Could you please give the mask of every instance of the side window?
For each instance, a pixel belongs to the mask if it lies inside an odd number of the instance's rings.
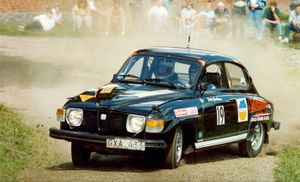
[[[230,88],[235,89],[247,89],[249,87],[249,83],[247,77],[246,78],[244,72],[242,68],[236,65],[230,63],[226,63],[225,66],[227,71],[228,79],[228,83],[230,87]]]
[[[213,64],[206,67],[205,72],[205,73],[200,81],[208,83],[208,89],[226,88],[226,82],[225,78],[224,71],[221,64]]]

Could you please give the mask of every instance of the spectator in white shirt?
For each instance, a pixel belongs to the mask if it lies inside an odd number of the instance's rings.
[[[191,1],[187,1],[186,4],[186,6],[181,10],[180,15],[181,15],[180,22],[181,29],[182,31],[190,33],[193,29],[193,28],[195,21],[195,17],[197,13],[193,8],[193,5]]]
[[[46,11],[46,13],[41,15],[36,16],[33,18],[33,22],[25,26],[19,26],[19,30],[23,31],[26,30],[35,30],[48,31],[52,30],[55,26],[55,24],[56,22],[52,11],[49,7]]]
[[[167,24],[168,16],[169,16],[167,11],[165,7],[163,5],[163,0],[155,0],[154,2],[155,4],[150,10],[148,14],[148,30],[151,30],[155,32],[160,32],[164,30],[165,30]]]
[[[209,1],[206,5],[206,9],[202,11],[198,14],[199,24],[200,22],[200,27],[205,28],[209,28],[211,34],[212,32],[213,34],[214,26],[214,19],[216,18],[215,13],[214,9],[213,11],[212,3],[210,2]]]

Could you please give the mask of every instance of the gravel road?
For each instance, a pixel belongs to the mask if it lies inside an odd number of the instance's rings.
[[[202,48],[219,51],[236,57],[248,68],[261,95],[265,96],[275,103],[275,120],[284,121],[281,132],[271,132],[271,142],[258,158],[244,158],[239,156],[235,145],[193,154],[186,156],[177,170],[169,170],[161,169],[148,158],[137,156],[107,156],[94,154],[90,166],[86,168],[74,168],[71,163],[70,154],[70,146],[69,142],[48,139],[49,150],[45,156],[45,160],[51,160],[58,155],[60,156],[43,167],[26,169],[20,177],[20,181],[274,181],[273,174],[273,169],[276,165],[277,157],[269,154],[275,154],[283,148],[300,144],[299,103],[295,98],[299,98],[300,88],[300,83],[293,74],[295,70],[299,70],[300,55],[299,51],[289,50],[268,44],[252,46],[254,43],[221,41],[217,40],[213,41],[204,39],[192,41],[192,47]],[[49,127],[59,125],[54,118],[54,114],[57,107],[61,107],[67,97],[75,95],[82,91],[100,86],[110,80],[113,73],[117,72],[120,67],[130,53],[137,49],[156,45],[185,46],[185,39],[164,37],[159,40],[145,37],[109,37],[87,38],[24,38],[0,36],[0,102],[12,107],[25,116],[26,122],[30,127],[42,126],[42,135],[48,135],[47,131]],[[289,61],[288,55],[294,61]]]

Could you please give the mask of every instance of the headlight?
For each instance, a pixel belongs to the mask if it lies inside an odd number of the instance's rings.
[[[129,115],[128,115],[127,119],[126,128],[128,132],[132,133],[136,133],[140,132],[144,129],[145,123],[145,117],[140,115],[135,115],[131,114]]]
[[[83,110],[75,108],[69,108],[67,111],[66,117],[67,123],[71,126],[76,127],[81,125],[82,124],[83,114]]]
[[[153,119],[149,118],[148,120],[147,118],[146,125],[146,132],[151,133],[160,133],[164,128],[164,122],[165,124],[164,120],[160,119]]]

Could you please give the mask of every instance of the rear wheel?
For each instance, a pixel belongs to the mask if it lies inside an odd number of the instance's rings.
[[[246,141],[239,143],[239,149],[242,155],[248,157],[255,157],[261,152],[263,145],[265,137],[265,131],[263,125],[260,123],[256,123],[252,125],[250,133],[250,136]]]
[[[165,162],[165,167],[171,169],[177,168],[178,167],[182,156],[183,148],[183,132],[181,128],[182,127],[178,127],[175,132],[172,142],[166,157]]]
[[[86,149],[81,145],[77,143],[72,142],[71,145],[71,153],[72,161],[74,166],[83,166],[87,165],[87,164],[89,160],[91,155],[91,151],[89,151]]]

